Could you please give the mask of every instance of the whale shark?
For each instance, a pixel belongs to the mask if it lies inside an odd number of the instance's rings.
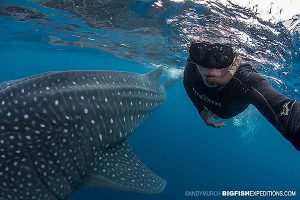
[[[163,73],[163,68],[159,68],[146,74],[140,74],[128,72],[112,71],[73,71],[49,72],[21,79],[5,82],[0,85],[0,200],[38,199],[49,200],[62,200],[67,199],[78,190],[91,187],[101,188],[150,194],[161,193],[166,186],[166,182],[145,166],[135,155],[127,141],[127,137],[134,131],[151,112],[158,108],[166,99],[166,90],[159,80]]]

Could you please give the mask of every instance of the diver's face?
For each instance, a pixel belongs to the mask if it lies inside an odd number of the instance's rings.
[[[220,69],[210,68],[205,68],[199,65],[197,65],[197,67],[201,75],[203,80],[206,85],[206,86],[211,87],[215,87],[218,85],[210,83],[207,79],[207,78],[212,77],[220,77],[226,73],[228,71],[229,67]]]

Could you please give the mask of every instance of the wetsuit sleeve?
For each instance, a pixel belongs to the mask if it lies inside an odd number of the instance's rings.
[[[201,100],[196,94],[196,93],[193,88],[193,85],[197,85],[198,84],[194,82],[197,80],[197,77],[195,77],[196,73],[194,69],[195,66],[192,65],[188,58],[187,64],[185,68],[184,73],[183,84],[187,94],[190,99],[195,107],[196,107],[199,114],[201,114],[201,111],[205,109],[204,106],[203,102],[201,102]]]
[[[187,94],[190,99],[195,107],[196,107],[199,114],[201,115],[201,111],[203,111],[205,109],[203,104],[200,99],[200,98],[197,97],[193,90],[192,86],[184,81],[184,86]]]
[[[269,83],[263,77],[253,70],[245,70],[243,73],[243,80],[238,80],[248,86],[247,87],[248,91],[247,93],[250,103],[254,105],[259,111],[279,132],[287,139],[293,144],[296,149],[300,150],[300,136],[299,138],[300,130],[300,108],[298,103],[273,89]]]

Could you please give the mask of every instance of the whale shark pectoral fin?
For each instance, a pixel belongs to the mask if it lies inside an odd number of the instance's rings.
[[[164,71],[164,69],[162,66],[144,75],[150,80],[153,81],[157,81],[162,75]]]
[[[91,168],[87,174],[84,181],[82,186],[83,188],[90,187],[98,187],[111,188],[111,189],[127,191],[143,193],[161,193],[164,189],[166,185],[166,182],[155,174],[142,163],[135,155],[132,150],[127,141],[125,141],[119,145],[112,148],[106,150],[98,155],[93,163]]]

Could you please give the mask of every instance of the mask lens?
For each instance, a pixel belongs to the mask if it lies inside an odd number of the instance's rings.
[[[205,68],[217,68],[219,69],[228,67],[233,62],[235,55],[231,46],[222,44],[213,44],[206,42],[199,42],[201,43],[194,42],[196,43],[192,43],[189,50],[191,59],[197,64],[202,66]]]
[[[191,59],[197,64],[202,65],[200,66],[205,66],[206,62],[207,64],[208,55],[210,51],[211,48],[210,43],[203,42],[199,43],[195,42],[196,43],[192,43],[189,50]]]
[[[235,55],[232,48],[230,46],[221,44],[216,44],[214,47],[214,53],[212,54],[215,58],[217,62],[217,63],[216,67],[220,68],[224,68],[230,66],[231,62],[232,63],[235,56]]]

